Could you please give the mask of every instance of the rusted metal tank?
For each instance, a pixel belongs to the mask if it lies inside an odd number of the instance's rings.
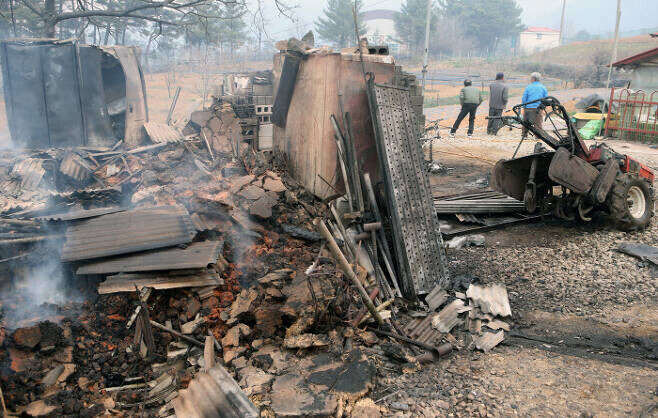
[[[144,77],[139,62],[139,52],[138,48],[120,46],[100,47],[50,39],[19,39],[0,42],[4,96],[9,127],[14,144],[21,147],[34,148],[90,146],[111,146],[122,138],[128,146],[138,145],[145,139],[143,127],[148,118]]]
[[[296,80],[284,127],[274,127],[274,147],[285,154],[292,174],[308,191],[323,199],[337,194],[334,188],[343,194],[344,188],[339,168],[333,129],[330,117],[334,113],[342,129],[344,120],[340,104],[342,100],[343,111],[349,113],[352,123],[351,128],[360,165],[364,172],[369,172],[375,183],[380,176],[372,122],[367,97],[362,64],[356,54],[327,53],[323,54],[311,54],[301,58]],[[366,55],[364,59],[365,72],[373,72],[378,83],[393,83],[396,71],[392,56]],[[285,54],[278,54],[274,56],[273,73],[274,92],[277,91]]]

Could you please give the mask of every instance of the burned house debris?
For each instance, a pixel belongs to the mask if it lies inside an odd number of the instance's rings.
[[[46,112],[42,132],[25,133],[17,121],[11,135],[27,148],[2,154],[2,247],[3,289],[2,388],[7,408],[15,413],[72,415],[87,407],[92,414],[145,411],[150,415],[203,416],[233,410],[232,416],[257,416],[259,410],[287,416],[330,415],[340,409],[351,408],[374,387],[375,369],[366,352],[384,340],[391,358],[414,362],[427,350],[438,358],[450,352],[452,344],[439,335],[431,344],[410,338],[404,329],[406,303],[422,308],[425,294],[449,286],[442,238],[422,163],[419,126],[413,77],[402,72],[389,55],[363,55],[363,62],[378,84],[366,84],[358,51],[337,54],[326,51],[295,53],[285,49],[274,58],[274,72],[226,76],[222,92],[210,106],[174,123],[146,122],[145,103],[140,128],[143,139],[128,136],[129,112],[123,138],[114,130],[90,139],[89,118],[81,110],[77,129],[63,143],[54,116]],[[13,62],[19,52],[39,59],[44,69],[55,52],[65,54],[84,69],[86,53],[108,61],[123,54],[64,42],[17,42],[5,44],[4,61]],[[344,83],[314,98],[318,90],[307,82],[328,64],[344,72],[331,80]],[[333,104],[321,113],[321,130],[307,133],[302,108],[320,100]],[[387,106],[404,107],[405,131],[399,134],[381,127],[392,115]],[[114,98],[93,95],[104,104],[94,116],[113,126]],[[83,109],[87,85],[69,82],[79,109]],[[28,285],[34,277],[51,284],[49,293],[36,295]],[[296,74],[283,74],[276,64],[289,58],[299,61]],[[63,94],[53,91],[51,96],[35,96],[46,109]],[[377,88],[394,93],[385,103]],[[283,84],[288,76],[290,93],[286,104]],[[285,126],[274,126],[278,116],[285,114]],[[318,165],[300,167],[302,157]],[[44,305],[58,313],[40,313]],[[8,108],[17,99],[8,93]],[[15,110],[14,121],[26,116]],[[94,70],[105,71],[109,61]]]
[[[497,213],[522,221],[530,217],[525,202],[494,191],[432,197],[421,143],[423,98],[414,76],[403,71],[385,47],[351,48],[338,52],[293,39],[278,43],[272,71],[224,75],[222,86],[210,105],[175,120],[170,113],[166,121],[148,121],[143,81],[135,49],[105,48],[51,41],[13,41],[2,44],[6,100],[14,142],[24,148],[0,153],[0,385],[5,414],[34,416],[135,415],[170,417],[204,416],[380,416],[387,408],[372,399],[382,369],[403,373],[415,372],[460,350],[490,351],[507,338],[514,319],[506,285],[450,275],[444,240],[467,233],[443,230],[437,214],[456,214],[479,224],[479,215]],[[10,69],[23,56],[40,63],[39,80],[56,77],[64,91],[25,89],[32,103],[42,103],[38,131],[23,128],[28,112],[11,92],[26,81]],[[51,112],[65,93],[78,120],[63,130],[61,115]],[[58,61],[75,62],[69,71],[54,73]],[[88,95],[98,102],[95,109],[85,105]],[[632,255],[653,259],[626,248]],[[404,403],[390,406],[403,412]]]

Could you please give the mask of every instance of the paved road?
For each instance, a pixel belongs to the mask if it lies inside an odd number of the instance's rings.
[[[584,89],[576,89],[549,91],[550,95],[555,96],[559,100],[564,102],[585,97],[591,94],[598,93],[605,97],[609,97],[609,91],[604,88],[588,88]],[[446,106],[441,106],[423,109],[428,121],[440,119],[454,119],[458,116],[460,109],[460,105],[444,105]],[[489,101],[486,99],[478,109],[478,114],[482,113],[487,114],[488,112]],[[521,102],[521,96],[513,96],[509,98],[509,103],[514,105]]]

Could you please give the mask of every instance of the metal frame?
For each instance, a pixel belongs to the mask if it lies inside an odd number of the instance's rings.
[[[367,79],[367,92],[373,122],[380,168],[386,189],[388,211],[393,231],[395,254],[400,274],[402,291],[407,298],[416,299],[418,295],[431,292],[436,285],[446,288],[449,280],[445,250],[424,164],[416,118],[411,106],[409,89],[385,84],[375,84],[374,75],[369,73]]]
[[[658,91],[654,91],[649,94],[641,89],[634,92],[628,89],[618,89],[612,88],[610,96],[610,104],[605,124],[605,136],[610,135],[611,131],[617,131],[619,139],[632,140],[647,140],[658,141]],[[614,124],[611,124],[613,104],[617,104],[617,117]],[[631,95],[641,96],[641,100],[635,100],[631,99]],[[653,109],[654,118],[651,122],[649,118]],[[634,115],[639,115],[638,119],[634,121]],[[644,124],[644,128],[640,127]]]

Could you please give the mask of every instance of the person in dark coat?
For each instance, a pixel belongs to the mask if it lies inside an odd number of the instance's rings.
[[[461,89],[460,94],[460,103],[462,106],[461,110],[450,132],[450,137],[454,138],[455,134],[461,123],[467,114],[469,115],[469,125],[467,133],[471,137],[474,129],[474,124],[477,107],[482,103],[483,99],[480,90],[476,87],[472,86],[471,80],[467,79],[464,82],[464,88]]]
[[[508,101],[508,88],[505,84],[503,72],[499,72],[496,76],[495,82],[490,85],[489,108],[489,117],[499,117],[505,109]],[[502,121],[499,119],[488,119],[487,134],[495,136],[502,125]]]

